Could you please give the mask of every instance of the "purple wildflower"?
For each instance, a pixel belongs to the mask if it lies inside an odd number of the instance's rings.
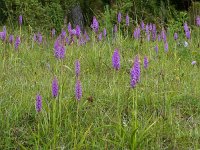
[[[174,36],[174,40],[177,40],[178,39],[178,35],[175,31]]]
[[[11,45],[14,41],[14,35],[10,35],[9,38],[9,42]]]
[[[35,43],[37,40],[37,35],[34,33],[33,39]]]
[[[161,32],[161,36],[164,42],[168,41],[167,40],[167,38],[165,30],[163,29]]]
[[[144,59],[144,68],[147,69],[148,67],[148,57],[145,56]]]
[[[69,45],[70,44],[69,39],[70,38],[66,37],[65,42]]]
[[[136,27],[138,28],[135,28],[134,33],[134,37],[135,39],[139,39],[140,37],[140,27]]]
[[[101,41],[102,41],[102,31],[98,36],[98,40]]]
[[[61,39],[65,39],[66,35],[66,32],[63,28],[61,34]]]
[[[192,61],[191,65],[192,63],[192,65],[196,65],[196,61]]]
[[[76,81],[75,90],[75,96],[78,101],[80,101],[80,100],[82,96],[82,89],[81,84],[79,80]]]
[[[55,43],[54,44],[54,56],[59,59],[63,59],[65,56],[65,47],[60,43],[59,39],[56,39]]]
[[[121,12],[119,12],[117,17],[118,23],[121,23],[122,17]]]
[[[135,70],[134,67],[132,67],[130,73],[130,84],[131,88],[135,88],[137,83]]]
[[[139,82],[140,80],[140,65],[139,58],[137,55],[134,62],[134,66],[136,77],[136,81]]]
[[[55,76],[52,82],[52,95],[55,99],[58,95],[59,88],[58,85],[58,81],[56,77]]]
[[[76,36],[79,37],[80,37],[81,33],[81,29],[79,25],[77,25],[76,28]]]
[[[0,36],[1,40],[5,42],[6,40],[6,32],[7,34],[6,30],[6,26],[3,27],[3,32],[0,32]]]
[[[144,30],[145,29],[145,25],[143,21],[141,21],[141,29]]]
[[[17,50],[19,46],[21,41],[20,42],[20,38],[21,37],[17,36],[15,42],[15,49]]]
[[[38,94],[37,93],[36,99],[36,103],[35,107],[37,112],[40,112],[42,108],[42,96]]]
[[[129,16],[127,12],[126,19],[126,26],[129,26],[130,22]]]
[[[76,35],[76,30],[74,29],[73,28],[70,32],[70,34],[71,36]]]
[[[19,25],[21,26],[22,25],[22,21],[23,21],[22,15],[20,15],[19,18]]]
[[[196,19],[196,24],[199,28],[200,26],[200,16],[197,16]]]
[[[164,48],[166,53],[167,51],[168,53],[168,42],[165,42]]]
[[[130,84],[131,88],[135,88],[137,83],[140,81],[140,64],[138,56],[136,56],[133,67],[131,68],[130,75]]]
[[[91,27],[93,30],[93,31],[97,33],[99,28],[99,24],[95,16],[94,15],[93,20],[91,26]]]
[[[76,60],[75,65],[75,72],[77,79],[79,77],[80,73],[80,61],[78,60]]]
[[[79,45],[84,45],[86,43],[85,39],[81,36],[79,38]]]
[[[189,30],[185,32],[187,40],[188,39],[190,39],[191,35]]]
[[[152,40],[155,41],[156,39],[157,33],[156,26],[157,25],[153,24],[152,31]]]
[[[186,21],[184,24],[184,30],[185,32],[189,31],[189,28]]]
[[[40,45],[42,42],[43,37],[42,37],[41,33],[38,32],[37,36],[37,40]]]
[[[112,57],[112,65],[114,69],[119,70],[120,68],[120,55],[118,49],[115,49],[115,50]]]
[[[117,26],[115,23],[113,31],[115,33],[117,33],[117,29],[118,31]]]
[[[153,27],[151,22],[149,25],[149,31],[151,31]]]
[[[90,38],[86,31],[85,30],[84,34],[86,42],[90,40]]]

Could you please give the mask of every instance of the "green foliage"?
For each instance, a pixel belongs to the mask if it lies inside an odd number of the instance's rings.
[[[9,18],[10,22],[14,20],[17,22],[19,14],[20,16],[22,14],[25,25],[29,25],[30,26],[34,29],[38,29],[42,30],[49,29],[53,27],[55,27],[58,29],[60,29],[63,22],[63,11],[61,7],[58,3],[53,2],[43,6],[42,3],[39,2],[35,0],[30,0],[32,1],[26,0],[9,0],[11,1],[6,1],[6,5],[8,9],[7,13],[9,16]],[[42,29],[41,27],[42,25]]]
[[[199,15],[200,17],[200,2],[193,2],[189,9],[189,13],[187,14],[189,14],[189,18],[190,24],[191,24],[195,25],[196,23],[196,16],[198,16]]]
[[[173,18],[168,21],[167,25],[171,30],[175,32],[176,30],[176,32],[180,32],[183,31],[183,28],[179,28],[188,20],[188,16],[186,12],[180,12],[175,15],[177,16]]]

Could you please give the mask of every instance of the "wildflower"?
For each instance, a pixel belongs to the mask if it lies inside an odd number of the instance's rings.
[[[192,61],[191,65],[192,63],[192,65],[196,65],[197,62],[196,61]]]
[[[165,42],[164,48],[166,53],[167,51],[168,53],[168,42]]]
[[[139,58],[137,55],[134,62],[134,68],[136,76],[136,81],[139,82],[140,80],[140,65]]]
[[[200,16],[197,16],[196,19],[196,24],[199,28],[200,26]]]
[[[156,45],[154,49],[155,49],[156,54],[158,54],[158,45]]]
[[[55,76],[52,82],[52,95],[55,99],[58,95],[58,91],[59,89],[58,85],[58,81],[56,77]]]
[[[131,88],[135,88],[137,83],[136,78],[135,70],[133,66],[130,72],[130,84]]]
[[[155,23],[154,25],[153,23],[152,30],[152,40],[155,41],[156,39],[157,32],[156,27]]]
[[[19,18],[19,23],[20,27],[22,24],[23,18],[22,20],[22,15],[20,15]]]
[[[165,30],[163,29],[161,32],[161,36],[164,42],[168,41],[167,40],[167,38]]]
[[[133,67],[131,68],[130,75],[130,84],[131,88],[135,88],[137,83],[140,81],[140,65],[138,56],[136,56]]]
[[[184,43],[184,47],[187,47],[188,46],[188,42],[186,40]]]
[[[37,112],[40,112],[42,108],[42,99],[41,95],[37,94],[36,99],[36,103],[35,107]]]
[[[126,19],[126,26],[129,26],[129,23],[130,21],[128,13],[127,12]]]
[[[144,68],[147,69],[148,67],[148,57],[145,56],[144,59]]]
[[[97,33],[99,28],[99,24],[95,16],[94,15],[93,20],[91,26],[91,27],[93,30],[93,31]]]
[[[6,40],[6,32],[7,34],[6,30],[6,26],[3,27],[3,32],[0,32],[0,36],[1,40],[5,42]]]
[[[121,23],[121,19],[122,21],[121,17],[121,15],[122,17],[121,12],[119,12],[117,17],[118,23]]]
[[[135,39],[139,39],[140,37],[140,28],[138,26],[136,29],[135,27],[134,33],[134,37]]]
[[[102,31],[98,36],[98,40],[101,41],[102,39]]]
[[[35,43],[37,40],[37,35],[34,33],[33,39]]]
[[[17,36],[15,42],[15,49],[17,50],[19,46],[21,41],[20,42],[20,38],[21,37]]]
[[[190,39],[191,35],[189,30],[185,32],[187,40],[188,39]]]
[[[76,60],[75,65],[75,72],[77,79],[80,74],[80,61],[78,60]]]
[[[79,25],[77,25],[76,28],[76,36],[79,38],[81,34],[81,30]]]
[[[120,55],[118,49],[115,49],[115,50],[112,57],[112,64],[114,69],[119,70],[120,68]]]
[[[79,41],[79,45],[84,45],[86,42],[83,36],[80,36],[78,40]]]
[[[187,22],[184,23],[184,28],[185,34],[187,39],[190,39],[190,30],[187,24]]]
[[[178,34],[176,33],[174,33],[174,40],[177,40],[178,38]]]
[[[63,28],[61,34],[61,39],[65,39],[66,35],[66,32]]]
[[[90,38],[86,31],[85,30],[84,34],[86,42],[90,40]]]
[[[70,44],[69,41],[68,37],[66,37],[65,42],[69,45]]]
[[[54,44],[54,56],[59,59],[63,59],[65,56],[65,49],[64,45],[61,44],[59,40],[59,38],[57,39],[56,40]]]
[[[189,28],[186,21],[184,24],[184,30],[185,32],[189,31]]]
[[[145,25],[143,21],[142,20],[140,26],[141,24],[141,29],[144,30],[145,29]]]
[[[75,96],[78,101],[80,101],[80,100],[82,96],[82,89],[81,84],[79,80],[76,81],[75,90]]]
[[[12,44],[14,40],[14,35],[10,35],[9,38],[9,43]]]
[[[42,42],[43,37],[42,37],[41,33],[38,32],[37,36],[37,40],[40,45]]]
[[[70,36],[76,35],[76,31],[77,30],[74,29],[70,30]]]

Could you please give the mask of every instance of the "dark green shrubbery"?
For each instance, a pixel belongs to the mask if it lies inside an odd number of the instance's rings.
[[[98,18],[102,18],[103,23],[107,22],[107,27],[110,28],[116,23],[116,15],[119,11],[123,14],[129,13],[130,18],[135,24],[141,20],[148,22],[156,22],[162,25],[172,19],[177,17],[177,13],[176,9],[183,8],[187,9],[189,4],[191,4],[191,0],[179,0],[178,2],[171,0],[110,0],[0,0],[0,7],[1,5],[0,13],[0,17],[3,24],[7,23],[13,27],[16,25],[18,17],[21,13],[23,16],[25,26],[26,25],[30,25],[33,29],[37,29],[44,30],[54,27],[59,31],[63,26],[65,17],[66,22],[73,22],[71,11],[75,6],[79,5],[81,8],[83,13],[85,25],[89,25],[91,21],[93,15],[97,16]],[[196,11],[198,8],[198,3],[194,3],[190,9],[190,14],[194,14],[194,5]],[[186,1],[188,5],[185,5]]]

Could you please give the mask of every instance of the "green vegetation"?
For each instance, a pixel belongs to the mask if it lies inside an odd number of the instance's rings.
[[[43,0],[27,0],[23,1],[19,0],[0,0],[0,5],[4,7],[0,11],[0,15],[6,23],[6,36],[5,41],[5,27],[0,27],[0,145],[0,149],[45,149],[75,149],[79,150],[108,149],[126,149],[131,150],[140,149],[144,150],[163,149],[200,149],[200,70],[200,28],[195,21],[199,13],[199,2],[192,3],[188,11],[172,11],[179,8],[171,1],[152,0],[149,4],[139,0],[134,3],[130,0],[109,1],[103,0],[94,1],[90,0],[86,1]],[[69,20],[70,8],[76,5],[78,2],[82,8],[86,25],[80,36],[77,31],[68,29],[67,25]],[[133,89],[130,85],[130,70],[134,66],[136,57],[138,56],[141,74],[140,80]],[[119,49],[120,59],[120,70],[115,70],[112,65],[112,59],[115,49]],[[79,102],[75,97],[75,82],[80,80],[82,88],[82,96]],[[59,92],[57,97],[52,97],[52,81],[56,76],[58,80]],[[99,22],[99,27],[95,34],[89,27],[94,14]],[[41,95],[42,99],[41,111],[37,112],[36,95]],[[80,60],[80,77],[75,76],[75,61]],[[61,53],[61,47],[66,49],[63,60],[55,57]],[[126,14],[130,15],[130,26],[126,26]],[[122,15],[122,22],[117,22],[117,15],[120,11]],[[144,57],[148,58],[148,68],[144,68]],[[22,25],[17,20],[21,13],[23,17]],[[149,29],[142,29],[142,19]],[[56,28],[56,36],[52,34],[51,28]],[[102,36],[104,28],[107,29],[107,36]],[[14,41],[10,42],[10,34],[14,34]],[[140,29],[139,36],[134,38],[138,28]],[[178,39],[174,40],[174,33],[178,34]],[[86,31],[91,39],[87,41]],[[183,27],[187,21],[189,28]],[[186,38],[185,32],[192,36]],[[113,31],[116,24],[117,30]],[[155,46],[159,46],[156,52]],[[63,22],[65,14],[67,16]]]

